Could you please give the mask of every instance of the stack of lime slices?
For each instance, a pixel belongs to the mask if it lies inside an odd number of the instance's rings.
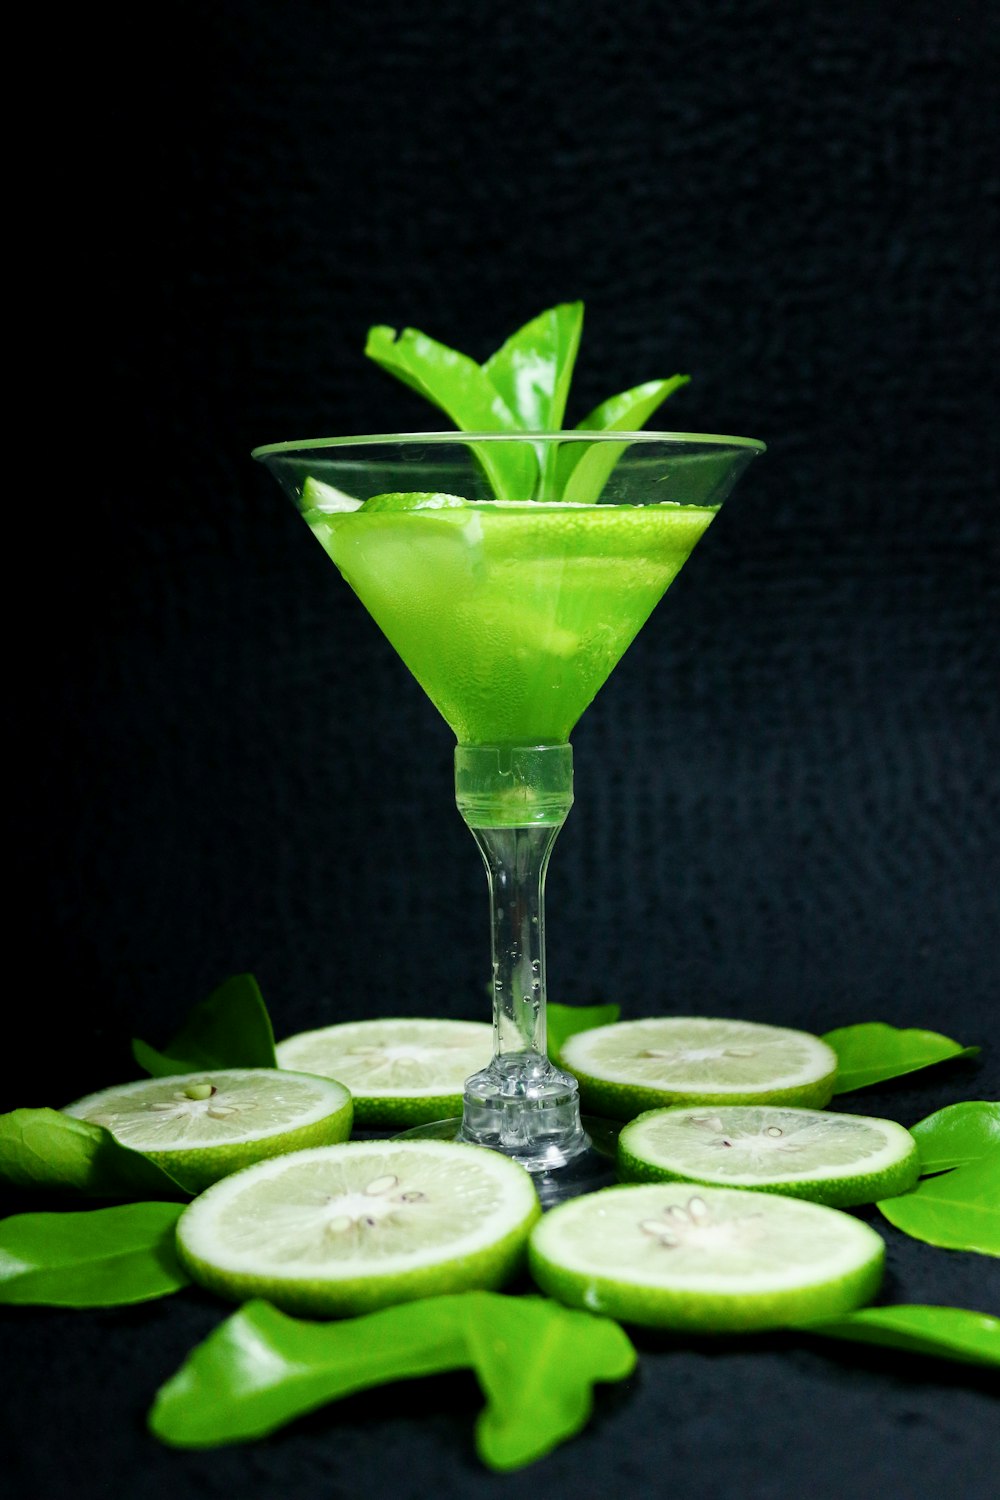
[[[285,1310],[310,1316],[350,1316],[414,1298],[503,1285],[523,1261],[528,1232],[541,1212],[530,1174],[507,1157],[477,1147],[444,1142],[391,1140],[352,1143],[297,1152],[255,1165],[220,1182],[196,1199],[182,1214],[177,1228],[178,1253],[194,1280],[223,1296],[240,1299],[261,1295]]]
[[[682,1180],[701,1184],[777,1192],[843,1208],[868,1203],[911,1190],[920,1172],[918,1145],[908,1131],[894,1122],[878,1118],[787,1107],[735,1106],[700,1107],[680,1106],[645,1112],[623,1128],[618,1141],[618,1172],[624,1181]]]
[[[294,1035],[276,1045],[279,1066],[337,1079],[352,1091],[356,1123],[362,1127],[403,1129],[461,1114],[465,1079],[486,1066],[492,1056],[492,1026],[485,1023],[453,1020],[387,1018],[340,1023]]]
[[[738,1020],[683,1017],[666,1017],[622,1022],[576,1033],[562,1045],[561,1063],[578,1078],[583,1106],[597,1114],[627,1120],[648,1109],[678,1103],[770,1103],[822,1108],[832,1097],[837,1066],[837,1054],[824,1041],[806,1032]]]
[[[353,1110],[350,1091],[338,1082],[309,1075],[264,1068],[217,1070],[153,1078],[115,1086],[83,1098],[65,1108],[66,1114],[105,1126],[120,1143],[151,1158],[191,1193],[196,1193],[225,1176],[262,1159],[316,1145],[345,1141],[351,1133]]]

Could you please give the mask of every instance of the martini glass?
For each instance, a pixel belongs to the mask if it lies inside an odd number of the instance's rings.
[[[744,469],[764,447],[753,439],[668,433],[595,433],[579,431],[545,434],[424,433],[273,444],[255,451],[296,504],[312,531],[454,732],[456,801],[487,866],[492,927],[493,1058],[485,1069],[466,1080],[462,1119],[422,1129],[510,1154],[534,1174],[544,1203],[585,1190],[609,1177],[607,1146],[581,1119],[577,1082],[547,1057],[544,883],[550,852],[573,802],[571,731],[684,563]]]

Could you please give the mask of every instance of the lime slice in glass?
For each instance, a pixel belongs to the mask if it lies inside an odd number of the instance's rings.
[[[276,1045],[279,1066],[334,1078],[348,1086],[354,1097],[356,1123],[365,1127],[402,1129],[461,1114],[465,1079],[488,1064],[492,1054],[492,1026],[482,1022],[423,1019],[384,1019],[341,1023],[295,1035]]]
[[[627,1120],[648,1109],[678,1103],[778,1103],[820,1108],[831,1099],[838,1060],[831,1046],[809,1033],[739,1020],[674,1017],[621,1022],[577,1033],[564,1042],[560,1060],[578,1078],[583,1105],[594,1113]]]
[[[920,1172],[917,1144],[908,1131],[891,1120],[777,1106],[721,1106],[708,1107],[677,1106],[646,1112],[623,1128],[618,1143],[618,1172],[625,1181],[681,1180],[719,1186],[778,1192],[838,1207],[869,1203],[911,1190]]]
[[[340,1083],[310,1075],[267,1068],[218,1070],[168,1076],[119,1085],[85,1097],[66,1107],[64,1113],[105,1126],[120,1143],[149,1157],[193,1193],[227,1175],[264,1158],[310,1146],[345,1141],[351,1132],[353,1110],[350,1091]]]
[[[610,1188],[557,1206],[533,1230],[528,1251],[531,1272],[541,1289],[566,1304],[642,1326],[702,1332],[742,1332],[840,1315],[870,1300],[878,1291],[884,1262],[885,1244],[871,1228],[839,1210],[776,1195],[667,1183]]]
[[[177,1228],[179,1255],[194,1280],[222,1295],[240,1300],[260,1296],[287,1310],[313,1316],[348,1316],[420,1297],[502,1285],[522,1263],[528,1233],[541,1211],[531,1176],[511,1159],[476,1147],[442,1141],[358,1142],[300,1152],[259,1164],[216,1184],[184,1210]]]

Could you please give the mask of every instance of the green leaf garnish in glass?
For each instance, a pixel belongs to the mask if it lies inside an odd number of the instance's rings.
[[[173,1231],[183,1206],[160,1202],[143,1202],[85,1212],[31,1213],[12,1216],[0,1222],[0,1303],[79,1307],[107,1307],[129,1305],[168,1295],[190,1283],[176,1256]]]
[[[936,1032],[914,1028],[902,1029],[880,1022],[870,1022],[835,1029],[822,1037],[837,1052],[839,1064],[835,1092],[841,1094],[901,1076],[944,1061],[979,1054],[979,1046],[965,1046]]]
[[[135,1038],[132,1044],[133,1055],[138,1065],[154,1077],[222,1068],[277,1067],[273,1031],[268,1013],[256,981],[249,973],[228,978],[190,1012],[182,1028],[162,1052]]]
[[[365,353],[383,368],[445,412],[460,430],[472,433],[546,433],[561,432],[582,333],[584,303],[575,301],[550,308],[519,328],[483,365],[410,327],[399,332],[382,324],[369,330]],[[595,504],[627,443],[603,445],[600,451],[584,443],[565,442],[561,447],[540,444],[525,448],[480,445],[475,449],[498,499],[560,501],[585,505]],[[684,374],[648,382],[604,400],[577,424],[577,432],[634,431],[641,428],[663,401],[690,379]]]

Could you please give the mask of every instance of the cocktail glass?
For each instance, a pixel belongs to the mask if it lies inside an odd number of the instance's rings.
[[[581,1119],[577,1082],[547,1057],[544,883],[550,852],[573,801],[571,731],[685,561],[761,443],[744,438],[666,433],[577,432],[543,434],[423,433],[274,444],[254,450],[298,506],[310,528],[455,733],[456,802],[482,853],[488,876],[492,922],[493,1058],[487,1067],[466,1080],[462,1121],[444,1122],[437,1132],[504,1152],[533,1172],[544,1202],[571,1195],[603,1180],[609,1166]]]

